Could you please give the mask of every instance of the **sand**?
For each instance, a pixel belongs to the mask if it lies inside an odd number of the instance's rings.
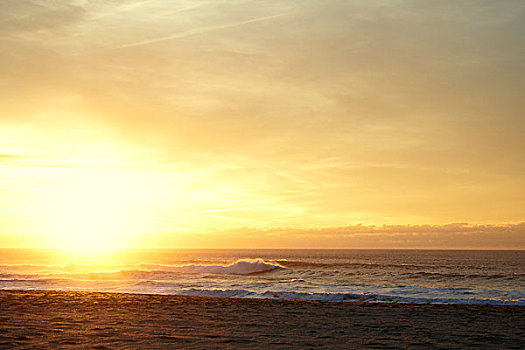
[[[0,348],[33,348],[154,349],[275,349],[416,348],[440,348],[525,349],[525,307],[511,306],[483,306],[376,304],[337,302],[324,302],[234,299],[174,296],[42,291],[0,291]]]

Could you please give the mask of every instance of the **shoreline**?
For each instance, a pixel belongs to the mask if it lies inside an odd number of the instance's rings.
[[[417,304],[232,298],[101,292],[26,291],[0,290],[0,348],[80,348],[84,347],[104,349],[149,348],[186,348],[190,349],[223,348],[245,349],[250,348],[314,348],[335,349],[343,347],[360,348],[406,347],[415,348],[496,348],[519,349],[525,346],[525,307],[502,305]]]
[[[369,305],[374,306],[386,305],[393,306],[399,305],[401,307],[433,307],[435,306],[439,308],[444,307],[460,308],[464,307],[469,308],[485,307],[489,308],[493,307],[500,308],[513,308],[525,310],[525,305],[505,304],[475,303],[454,303],[410,302],[388,301],[377,300],[369,301],[364,301],[356,299],[334,300],[320,300],[276,298],[242,297],[209,296],[197,295],[166,294],[150,293],[140,293],[116,291],[96,291],[49,289],[35,289],[31,290],[15,289],[0,289],[0,294],[5,293],[20,293],[37,294],[41,293],[58,294],[64,293],[69,294],[84,294],[88,295],[107,294],[111,294],[137,296],[143,296],[175,298],[220,299],[242,301],[251,301],[256,302],[261,301],[290,303],[339,304],[345,305],[347,304],[365,306]]]
[[[239,296],[230,294],[231,290],[224,290],[220,289],[212,290],[197,290],[200,292],[210,292],[202,294],[193,294],[189,293],[185,294],[171,294],[148,292],[106,290],[58,289],[7,289],[0,288],[0,291],[23,292],[61,292],[94,293],[127,294],[133,295],[168,296],[216,298],[247,300],[265,300],[298,301],[327,302],[334,303],[373,304],[377,305],[386,304],[415,305],[441,305],[464,306],[504,306],[525,307],[525,305],[522,301],[508,300],[468,299],[435,299],[416,297],[405,297],[385,295],[351,294],[353,293],[318,293],[296,292],[275,292],[269,291],[255,295]],[[290,297],[289,294],[296,294],[296,297]]]

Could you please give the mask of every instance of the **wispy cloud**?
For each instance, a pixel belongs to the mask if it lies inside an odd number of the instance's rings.
[[[139,1],[135,3],[129,3],[123,4],[115,8],[111,8],[111,9],[105,12],[100,11],[95,13],[90,19],[100,19],[115,16],[125,12],[130,12],[136,10],[141,10],[146,7],[150,4],[157,2],[154,0],[147,0],[145,1]],[[203,2],[182,7],[172,10],[168,10],[154,14],[155,17],[166,16],[175,14],[195,9],[207,4],[208,3]]]
[[[84,19],[86,14],[86,10],[83,6],[69,5],[60,5],[54,6],[43,3],[35,4],[10,4],[10,6],[2,7],[4,13],[0,20],[0,34],[11,36],[20,32],[29,33],[33,34],[43,30],[48,31],[61,29],[77,23]]]
[[[130,43],[118,46],[113,48],[115,50],[135,47],[153,44],[177,39],[199,34],[209,32],[225,29],[237,27],[253,23],[261,22],[270,20],[282,17],[289,13],[282,13],[274,15],[255,18],[243,21],[236,22],[220,25],[214,26],[202,27],[176,33],[169,35],[146,40]]]

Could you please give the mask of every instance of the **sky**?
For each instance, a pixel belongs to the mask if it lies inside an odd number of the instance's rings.
[[[0,247],[53,247],[79,249],[130,247],[213,248],[525,248],[525,98],[525,2],[469,0],[315,1],[166,1],[35,1],[3,0],[0,5]]]

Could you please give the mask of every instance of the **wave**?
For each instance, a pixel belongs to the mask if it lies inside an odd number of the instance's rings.
[[[306,280],[301,278],[290,278],[292,279],[283,280],[279,280],[277,283],[291,284],[292,283],[306,283]]]
[[[256,259],[242,259],[228,265],[192,265],[176,266],[154,265],[140,265],[143,267],[153,270],[172,272],[183,273],[219,274],[245,275],[262,273],[284,268],[283,266],[275,262],[268,262],[260,258]]]
[[[328,293],[287,292],[273,291],[268,291],[261,293],[240,289],[231,290],[213,289],[186,289],[175,294],[182,295],[202,296],[211,297],[244,298],[277,299],[294,300],[329,301],[346,301],[376,303],[402,303],[425,304],[459,304],[482,305],[516,305],[525,306],[525,301],[519,300],[504,300],[484,299],[468,298],[470,299],[450,298],[432,298],[412,297],[394,296],[375,294]]]
[[[61,278],[40,278],[36,279],[16,278],[0,278],[0,289],[37,290],[56,290],[150,294],[182,295],[212,297],[299,300],[382,303],[448,304],[499,305],[514,305],[525,306],[525,295],[523,290],[474,290],[469,288],[449,287],[442,287],[400,286],[394,289],[386,288],[373,290],[368,286],[363,286],[360,290],[330,291],[328,286],[319,286],[318,291],[305,291],[301,285],[293,290],[279,287],[285,284],[305,283],[300,279],[282,280],[271,282],[253,284],[249,286],[197,286],[193,280],[170,281],[164,280],[127,280],[123,281],[111,280],[73,280]]]
[[[419,278],[442,279],[456,278],[479,279],[512,279],[516,278],[523,277],[523,275],[514,273],[510,274],[502,274],[504,273],[496,274],[478,274],[472,273],[468,274],[464,273],[444,273],[438,272],[420,271],[418,272],[405,274],[408,276],[414,278]]]
[[[330,263],[322,262],[304,261],[282,260],[277,260],[280,264],[286,267],[305,267],[328,268],[334,268],[355,267],[368,268],[372,269],[377,268],[392,268],[411,269],[434,268],[444,268],[442,269],[452,268],[457,269],[457,266],[443,265],[433,265],[411,264],[403,264],[405,263],[395,264],[369,263],[363,262],[342,262]]]
[[[129,286],[122,288],[117,286],[111,287],[100,286],[97,288],[90,288],[66,286],[60,287],[55,284],[59,281],[40,280],[51,284],[46,286],[36,287],[33,284],[30,289],[80,291],[103,292],[112,292],[142,294],[157,294],[191,296],[226,298],[268,299],[279,300],[293,300],[339,302],[389,303],[412,304],[449,304],[472,305],[500,305],[525,306],[525,300],[521,299],[492,299],[480,297],[476,298],[424,297],[396,296],[380,294],[364,293],[307,292],[277,291],[267,290],[263,292],[258,292],[246,289],[186,288],[179,285],[179,288],[163,288],[168,285],[162,282],[152,281],[145,281],[135,284],[136,289]],[[154,284],[161,289],[154,293],[149,288]],[[26,289],[25,286],[21,288],[12,285],[11,288],[0,288],[1,289]],[[9,282],[32,282],[25,280],[12,280]]]
[[[61,267],[54,270],[48,269],[40,269],[36,270],[31,273],[17,274],[17,269],[13,267],[7,268],[0,266],[0,278],[26,278],[47,276],[50,277],[64,277],[72,279],[87,279],[91,280],[98,279],[104,280],[113,279],[171,279],[180,274],[217,274],[246,275],[263,273],[286,268],[275,262],[268,262],[260,259],[242,259],[226,265],[185,265],[181,266],[163,265],[150,265],[144,264],[138,265],[139,269],[126,269],[114,270],[119,267],[110,268],[106,271],[94,272],[76,272],[77,269],[65,269]],[[26,272],[26,268],[21,271]],[[86,270],[87,266],[82,269]]]

